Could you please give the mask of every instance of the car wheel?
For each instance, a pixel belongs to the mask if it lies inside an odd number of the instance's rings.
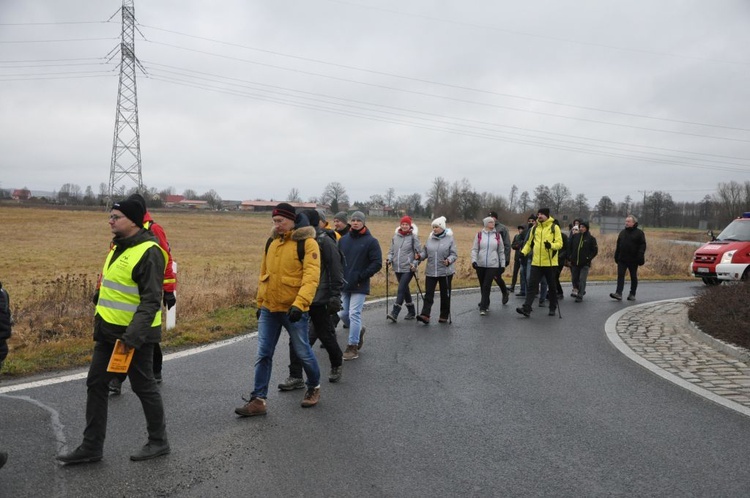
[[[702,280],[703,281],[705,285],[710,286],[720,285],[722,283],[721,282],[718,278],[714,277],[703,277]]]

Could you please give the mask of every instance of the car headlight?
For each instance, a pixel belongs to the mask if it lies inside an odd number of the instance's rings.
[[[731,250],[733,251],[728,251],[723,254],[721,261],[721,263],[731,263],[736,250]]]

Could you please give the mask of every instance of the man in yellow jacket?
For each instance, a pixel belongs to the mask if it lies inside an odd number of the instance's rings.
[[[318,403],[320,395],[320,369],[308,340],[308,312],[318,286],[320,275],[320,253],[318,244],[315,239],[316,231],[303,214],[297,215],[293,206],[287,203],[279,203],[272,212],[273,230],[262,259],[257,295],[258,339],[258,350],[255,365],[254,387],[249,401],[244,405],[235,409],[236,414],[247,417],[267,414],[266,401],[271,374],[274,351],[283,327],[288,331],[295,352],[302,363],[307,378],[306,383],[307,388],[302,403],[302,407],[312,407]]]
[[[531,254],[531,268],[526,297],[523,305],[515,310],[520,314],[529,317],[532,310],[532,306],[537,294],[540,281],[544,276],[550,288],[549,297],[549,315],[554,316],[557,309],[557,293],[555,292],[556,272],[558,261],[557,253],[563,246],[563,239],[559,226],[554,223],[554,218],[550,217],[550,208],[540,208],[537,215],[537,223],[530,233],[524,246],[521,251],[524,256]]]

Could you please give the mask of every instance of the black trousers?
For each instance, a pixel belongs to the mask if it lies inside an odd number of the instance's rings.
[[[452,279],[453,275],[440,277],[435,277],[425,276],[425,283],[424,302],[421,315],[429,317],[431,313],[432,306],[434,302],[434,294],[439,283],[440,290],[440,319],[448,319],[450,312],[450,296]]]
[[[343,354],[336,339],[332,317],[329,313],[326,305],[312,305],[309,310],[309,314],[312,326],[309,329],[309,341],[312,346],[319,338],[328,354],[332,369],[341,366],[343,362]],[[290,357],[289,374],[292,378],[303,378],[303,364],[295,352],[290,339],[289,344]]]
[[[558,303],[558,298],[556,290],[557,272],[558,266],[537,266],[531,265],[530,276],[526,291],[526,297],[523,306],[526,309],[531,309],[531,306],[539,291],[539,285],[542,278],[546,278],[549,290],[548,295],[551,310],[556,310]]]
[[[623,293],[625,281],[625,273],[628,272],[630,276],[630,294],[635,295],[638,284],[638,278],[637,274],[638,270],[638,266],[637,262],[629,262],[627,263],[620,261],[617,267],[617,282],[616,293],[621,294]]]
[[[108,414],[108,383],[116,375],[106,371],[114,347],[113,343],[95,342],[93,355],[87,378],[86,423],[83,436],[83,445],[86,449],[98,452],[102,451],[106,433]],[[162,398],[153,375],[153,351],[154,343],[143,345],[135,351],[127,376],[130,380],[132,389],[140,400],[145,416],[149,441],[164,442],[167,438],[165,416]]]
[[[494,281],[497,283],[503,294],[507,293],[508,291],[507,287],[502,277],[502,272],[499,271],[499,269],[495,269],[496,271],[494,276],[493,277]]]
[[[481,295],[480,304],[480,309],[485,310],[489,309],[490,301],[490,297],[493,281],[499,269],[495,268],[477,267],[476,269],[477,277],[479,282]]]
[[[154,374],[161,374],[162,370],[163,360],[163,356],[161,348],[159,343],[154,343],[153,354],[153,370]],[[116,374],[116,377],[123,383],[126,379],[128,374]]]

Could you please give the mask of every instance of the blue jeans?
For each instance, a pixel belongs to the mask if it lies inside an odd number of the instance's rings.
[[[304,313],[301,319],[296,322],[290,322],[287,312],[271,312],[266,308],[261,308],[261,313],[258,323],[258,350],[255,365],[254,389],[250,397],[267,398],[269,384],[271,376],[274,352],[281,333],[282,326],[288,331],[294,350],[301,361],[307,378],[306,385],[310,388],[318,387],[320,380],[320,371],[316,358],[308,341],[308,313]]]
[[[359,345],[360,333],[362,326],[362,312],[367,294],[359,293],[342,292],[342,309],[339,313],[339,316],[345,325],[349,327],[348,345]]]

